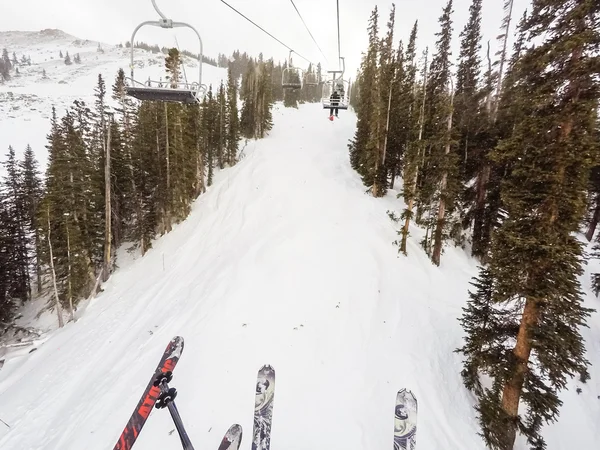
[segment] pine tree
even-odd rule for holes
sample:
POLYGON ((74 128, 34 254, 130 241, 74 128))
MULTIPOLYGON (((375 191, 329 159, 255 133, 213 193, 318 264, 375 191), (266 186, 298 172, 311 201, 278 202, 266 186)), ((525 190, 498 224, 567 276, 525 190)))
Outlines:
POLYGON ((16 246, 13 222, 9 216, 9 212, 3 207, 0 210, 0 335, 12 324, 17 308, 18 296, 15 296, 14 288, 15 274, 15 265, 13 261, 14 250, 16 246))
MULTIPOLYGON (((566 387, 569 377, 578 375, 583 382, 589 377, 583 339, 579 331, 592 311, 584 307, 578 276, 582 273, 582 247, 575 234, 585 214, 587 187, 590 168, 598 159, 598 144, 594 139, 600 88, 595 69, 599 63, 600 32, 596 25, 600 19, 600 3, 582 2, 536 1, 524 28, 536 45, 531 45, 517 63, 515 99, 522 113, 509 138, 502 141, 494 151, 493 160, 511 165, 502 182, 501 193, 506 216, 493 238, 488 268, 494 280, 494 308, 513 311, 482 343, 498 358, 486 367, 477 367, 491 378, 492 386, 480 394, 479 414, 484 438, 491 449, 512 450, 517 432, 524 434, 533 449, 546 449, 546 444, 540 433, 543 422, 556 421, 561 403, 557 392, 566 387), (519 414, 520 401, 527 409, 519 414)), ((473 360, 472 353, 466 352, 467 359, 473 360)))
POLYGON ((488 136, 481 140, 481 145, 486 152, 481 161, 484 165, 483 176, 477 179, 480 184, 487 179, 487 183, 481 189, 476 183, 472 197, 474 202, 477 198, 476 192, 484 194, 478 200, 482 203, 481 226, 475 225, 475 221, 480 219, 474 216, 473 248, 472 253, 483 261, 487 261, 493 231, 500 225, 502 218, 502 201, 500 191, 501 181, 511 170, 510 160, 494 160, 492 151, 500 139, 505 139, 510 137, 516 124, 520 122, 524 111, 520 104, 522 102, 527 102, 527 98, 519 94, 519 87, 516 83, 518 77, 516 66, 521 56, 525 41, 524 26, 527 15, 525 11, 518 27, 519 31, 513 47, 513 53, 507 65, 506 75, 503 79, 501 91, 502 95, 498 100, 498 107, 495 123, 492 115, 488 136), (489 171, 489 177, 486 171, 486 164, 489 171))
POLYGON ((43 193, 41 181, 37 162, 33 150, 28 144, 24 153, 24 158, 20 165, 20 170, 22 171, 23 181, 21 189, 23 201, 23 207, 27 232, 29 262, 30 266, 32 260, 35 268, 36 284, 36 288, 38 295, 41 291, 42 285, 41 244, 39 229, 40 227, 37 214, 43 193))
POLYGON ((255 138, 256 108, 256 98, 255 89, 257 73, 256 72, 256 66, 253 60, 250 60, 247 65, 247 69, 242 78, 241 88, 240 92, 243 103, 241 111, 240 125, 242 135, 247 138, 255 138))
POLYGON ((425 151, 425 163, 422 168, 417 194, 419 201, 419 208, 416 221, 426 225, 428 229, 422 244, 434 264, 440 265, 442 244, 447 238, 448 221, 447 216, 451 214, 455 205, 454 201, 458 190, 456 175, 456 154, 451 151, 453 144, 451 131, 453 108, 453 93, 451 87, 450 58, 451 54, 450 49, 452 26, 451 16, 452 12, 452 0, 449 0, 439 19, 441 29, 437 34, 436 51, 432 59, 426 91, 427 100, 424 127, 425 151), (428 216, 423 220, 424 215, 428 216))
POLYGON ((27 217, 23 195, 23 173, 16 159, 13 147, 9 146, 7 157, 3 164, 6 173, 0 191, 0 202, 5 213, 4 223, 10 237, 11 244, 8 250, 8 270, 12 274, 8 287, 8 291, 12 298, 24 302, 30 298, 31 294, 29 271, 28 242, 27 229, 27 217))
POLYGON ((233 76, 232 65, 230 64, 228 68, 227 97, 227 107, 228 117, 227 121, 228 125, 226 140, 226 148, 227 146, 226 157, 227 163, 231 166, 235 164, 237 160, 237 156, 240 134, 240 129, 238 108, 237 101, 238 91, 236 79, 233 76))
POLYGON ((396 67, 394 59, 393 40, 393 33, 395 18, 395 5, 392 3, 392 8, 387 26, 388 30, 385 38, 380 42, 379 49, 379 72, 377 88, 377 108, 376 125, 377 149, 375 158, 374 177, 373 183, 371 191, 374 197, 379 197, 385 195, 388 183, 387 178, 388 177, 386 160, 390 113, 392 101, 392 96, 398 94, 393 92, 393 83, 395 76, 395 71, 396 67))
POLYGON ((462 39, 456 78, 455 101, 455 122, 458 133, 459 147, 459 153, 461 161, 461 170, 467 179, 473 173, 473 169, 467 170, 466 165, 472 161, 471 147, 476 147, 473 143, 473 137, 477 123, 477 113, 479 109, 479 82, 481 61, 479 55, 481 47, 481 16, 482 0, 472 0, 469 19, 460 35, 462 39))
POLYGON ((4 47, 2 54, 2 60, 4 63, 6 70, 8 71, 12 70, 13 66, 7 49, 5 48, 4 47))
POLYGON ((374 170, 377 152, 377 135, 372 132, 377 123, 375 119, 377 111, 377 97, 378 69, 377 65, 379 45, 378 36, 378 10, 376 6, 370 16, 368 29, 369 35, 369 44, 367 53, 363 54, 358 81, 360 88, 360 96, 358 102, 356 131, 353 139, 349 142, 350 159, 351 165, 361 176, 363 183, 367 186, 372 186, 375 176, 374 170))
POLYGON ((167 73, 167 80, 169 80, 171 88, 177 88, 181 75, 181 56, 179 50, 175 48, 171 48, 168 52, 168 55, 165 60, 165 65, 167 73))
POLYGON ((225 152, 227 121, 227 110, 226 91, 222 79, 216 97, 217 119, 217 127, 218 139, 216 139, 216 156, 218 167, 222 170, 225 166, 225 152))
POLYGON ((463 310, 463 315, 459 320, 466 334, 465 345, 456 351, 467 355, 461 374, 466 387, 481 397, 484 393, 479 377, 479 372, 483 369, 492 371, 499 360, 505 359, 506 355, 499 348, 497 344, 508 338, 515 331, 509 315, 515 312, 509 309, 505 310, 496 307, 494 295, 496 283, 492 272, 485 267, 480 267, 479 275, 470 284, 476 288, 475 292, 469 291, 469 300, 463 310))
MULTIPOLYGON (((404 190, 403 191, 404 199, 407 206, 402 212, 401 217, 404 221, 404 225, 400 231, 401 239, 399 250, 407 255, 407 240, 409 233, 409 228, 410 222, 413 218, 413 207, 417 200, 418 177, 421 162, 424 158, 425 146, 423 140, 423 133, 425 118, 426 91, 428 71, 428 48, 426 48, 423 58, 424 60, 422 67, 422 81, 419 87, 415 81, 416 71, 416 65, 409 69, 409 73, 412 73, 414 93, 413 101, 410 106, 411 116, 408 142, 407 143, 407 149, 403 167, 404 190)), ((416 36, 416 23, 413 30, 416 36)))

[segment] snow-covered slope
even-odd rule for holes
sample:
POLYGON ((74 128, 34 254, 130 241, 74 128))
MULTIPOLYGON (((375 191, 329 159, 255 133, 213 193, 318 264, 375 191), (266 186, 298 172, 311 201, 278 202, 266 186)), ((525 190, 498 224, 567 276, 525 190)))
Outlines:
MULTIPOLYGON (((25 55, 30 57, 32 65, 19 65, 19 74, 4 84, 0 84, 0 160, 4 159, 7 148, 11 144, 19 154, 29 143, 40 159, 41 167, 45 169, 47 134, 50 128, 51 107, 55 106, 59 117, 76 100, 80 99, 92 104, 94 99, 94 90, 98 81, 98 75, 102 74, 110 97, 118 68, 124 68, 126 76, 130 76, 130 49, 100 43, 103 53, 98 51, 99 42, 80 39, 58 30, 49 29, 36 32, 10 31, 0 33, 0 49, 7 48, 12 59, 13 51, 19 60, 25 55), (65 56, 68 51, 72 60, 77 53, 81 59, 81 64, 66 65, 59 52, 65 56), (47 78, 43 77, 44 70, 47 78)), ((136 79, 143 81, 150 76, 154 79, 164 78, 164 55, 136 48, 134 52, 136 67, 135 71, 136 79)), ((216 85, 227 76, 226 69, 203 64, 203 83, 216 85)), ((189 81, 197 81, 198 61, 184 56, 189 81)))
MULTIPOLYGON (((319 105, 304 105, 298 110, 287 109, 274 111, 274 129, 268 138, 250 144, 241 163, 217 174, 215 184, 197 201, 189 218, 160 240, 142 260, 124 262, 78 321, 58 331, 34 353, 8 362, 0 372, 0 417, 12 427, 0 426, 1 450, 112 449, 169 339, 177 334, 185 337, 185 348, 172 384, 179 390, 178 407, 196 449, 215 449, 230 424, 238 421, 244 428, 243 449, 250 449, 256 370, 266 362, 274 366, 277 375, 272 436, 272 450, 391 450, 395 392, 404 387, 413 390, 419 399, 418 448, 424 450, 483 450, 474 415, 473 400, 460 383, 461 358, 452 351, 461 345, 462 332, 458 320, 476 264, 459 249, 447 248, 440 269, 432 265, 417 245, 423 231, 412 228, 407 258, 397 254, 395 226, 385 212, 403 207, 393 192, 382 200, 367 195, 358 175, 350 169, 346 144, 355 129, 355 118, 351 112, 341 112, 340 119, 330 123, 319 105)), ((599 370, 592 366, 592 379, 578 396, 573 388, 564 394, 563 418, 546 432, 550 450, 595 449, 599 440, 600 407, 599 370)), ((134 448, 141 450, 181 448, 168 412, 154 409, 134 448)), ((591 362, 598 364, 600 322, 595 314, 589 330, 585 330, 591 362)))

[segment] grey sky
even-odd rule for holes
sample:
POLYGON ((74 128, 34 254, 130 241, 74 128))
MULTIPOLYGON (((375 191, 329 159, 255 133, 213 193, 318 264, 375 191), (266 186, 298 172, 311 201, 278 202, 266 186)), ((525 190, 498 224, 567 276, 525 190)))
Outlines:
MULTIPOLYGON (((114 44, 128 40, 133 30, 141 21, 158 19, 150 0, 0 0, 0 30, 38 30, 46 28, 58 28, 77 37, 114 44)), ((327 57, 328 65, 306 31, 289 0, 225 0, 296 51, 315 63, 320 61, 326 69, 337 65, 336 1, 332 0, 293 0, 305 21, 327 57)), ((219 52, 229 54, 236 48, 256 56, 260 51, 282 62, 287 56, 288 50, 255 27, 218 0, 157 0, 158 5, 166 16, 174 20, 188 22, 198 29, 203 39, 205 54, 216 57, 219 52)), ((341 54, 346 57, 347 76, 353 77, 360 62, 360 53, 366 48, 367 40, 366 26, 371 11, 376 4, 380 11, 380 29, 385 28, 392 2, 378 0, 340 0, 341 54)), ((419 20, 419 48, 433 46, 438 25, 437 21, 447 0, 396 0, 395 41, 407 39, 414 21, 419 20)), ((175 46, 175 35, 181 47, 195 52, 197 43, 191 30, 164 30, 153 27, 144 27, 137 35, 137 39, 161 45, 175 46)), ((499 32, 504 0, 483 0, 483 31, 485 39, 491 39, 492 51, 496 49, 495 37, 499 32)), ((453 29, 453 58, 458 54, 459 34, 467 20, 470 0, 454 0, 453 29)), ((529 7, 530 0, 515 0, 511 35, 523 11, 529 7)), ((303 67, 308 64, 296 56, 293 63, 303 67)))

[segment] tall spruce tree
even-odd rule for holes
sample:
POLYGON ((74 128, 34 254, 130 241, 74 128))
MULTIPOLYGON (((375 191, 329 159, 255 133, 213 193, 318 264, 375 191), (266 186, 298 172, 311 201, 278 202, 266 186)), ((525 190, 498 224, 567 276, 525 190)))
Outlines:
POLYGON ((378 77, 379 81, 376 86, 377 104, 376 126, 375 130, 377 138, 377 149, 374 160, 375 162, 373 184, 371 190, 373 196, 378 197, 384 196, 387 190, 388 180, 387 148, 392 99, 393 95, 399 95, 393 92, 396 65, 394 59, 393 38, 393 34, 395 19, 395 5, 392 3, 392 7, 387 25, 388 29, 386 35, 379 44, 379 73, 378 77))
POLYGON ((425 162, 421 169, 420 181, 418 187, 419 208, 416 219, 428 227, 422 246, 431 257, 434 264, 439 265, 440 261, 442 245, 447 238, 448 216, 452 213, 457 190, 456 154, 450 150, 453 144, 451 135, 452 103, 450 48, 452 31, 452 22, 451 18, 453 1, 449 0, 439 19, 441 30, 437 33, 436 50, 432 59, 426 91, 427 102, 424 127, 425 151, 425 162))
MULTIPOLYGON (((422 81, 419 86, 415 79, 417 67, 413 64, 409 69, 410 77, 414 81, 410 88, 413 93, 412 100, 410 107, 410 120, 408 134, 407 151, 404 159, 403 170, 403 177, 404 185, 403 194, 406 206, 401 215, 404 222, 403 226, 399 233, 401 236, 400 251, 407 255, 407 240, 409 233, 409 228, 410 222, 413 218, 413 209, 415 204, 418 199, 418 184, 421 161, 424 161, 425 145, 423 138, 423 134, 425 118, 425 108, 427 97, 427 93, 426 89, 428 72, 428 60, 429 50, 426 48, 423 55, 422 74, 422 81)), ((416 35, 416 24, 413 30, 416 35)))
POLYGON ((237 82, 233 75, 232 67, 229 64, 228 71, 227 94, 227 100, 228 126, 226 140, 226 158, 228 165, 233 166, 236 162, 240 136, 240 128, 238 106, 238 89, 237 82))
POLYGON ((31 294, 29 271, 29 257, 28 253, 29 241, 27 230, 27 212, 22 187, 24 183, 22 171, 16 158, 14 148, 9 146, 7 157, 3 164, 6 173, 0 186, 0 203, 4 212, 3 223, 9 235, 7 242, 11 244, 7 246, 7 269, 12 278, 8 281, 7 292, 13 299, 24 302, 30 298, 31 294))
MULTIPOLYGON (((511 166, 502 182, 501 194, 506 216, 500 228, 494 233, 487 271, 493 281, 493 308, 512 312, 497 325, 481 333, 487 323, 484 315, 475 307, 463 317, 463 324, 475 342, 474 348, 486 348, 493 358, 464 368, 486 373, 492 379, 491 387, 479 391, 479 417, 485 442, 493 449, 512 450, 518 431, 526 436, 532 449, 546 449, 541 432, 542 423, 557 420, 561 403, 557 393, 565 387, 570 377, 578 375, 583 382, 589 377, 583 339, 579 331, 592 311, 583 306, 578 276, 582 273, 582 247, 575 234, 585 214, 587 187, 590 168, 598 159, 598 144, 594 139, 600 90, 597 72, 600 44, 600 3, 581 1, 568 3, 551 0, 534 0, 532 13, 524 24, 524 30, 536 44, 529 47, 516 65, 514 99, 522 113, 510 136, 499 144, 492 154, 493 160, 511 166), (519 415, 520 402, 526 408, 519 415)), ((477 360, 472 346, 463 350, 468 362, 477 360)))
POLYGON ((38 168, 38 164, 31 146, 27 145, 22 162, 20 164, 20 168, 22 172, 22 183, 21 190, 23 201, 23 207, 25 218, 25 224, 27 231, 29 265, 34 267, 36 291, 37 295, 41 292, 42 284, 41 245, 37 212, 43 195, 42 184, 38 168))
POLYGON ((378 33, 378 10, 376 6, 371 13, 368 26, 369 44, 367 52, 363 55, 358 80, 360 90, 357 108, 357 125, 354 137, 349 143, 350 161, 352 166, 361 176, 363 183, 367 186, 372 186, 375 176, 375 170, 377 155, 377 136, 374 132, 377 126, 376 115, 377 115, 378 69, 377 64, 379 48, 378 33))

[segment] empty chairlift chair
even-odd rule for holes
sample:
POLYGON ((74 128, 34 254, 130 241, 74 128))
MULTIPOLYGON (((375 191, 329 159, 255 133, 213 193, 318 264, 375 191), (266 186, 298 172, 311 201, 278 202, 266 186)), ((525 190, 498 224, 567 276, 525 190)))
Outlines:
POLYGON ((154 8, 161 17, 159 21, 146 21, 137 26, 134 31, 131 38, 131 78, 127 79, 133 84, 125 87, 126 94, 143 101, 145 100, 169 102, 183 103, 187 104, 200 103, 206 91, 206 86, 202 85, 202 64, 203 46, 201 37, 197 30, 192 26, 186 23, 174 21, 165 17, 156 5, 155 0, 152 0, 154 8), (168 29, 178 27, 184 27, 192 29, 196 34, 199 40, 199 62, 198 80, 190 83, 179 81, 154 81, 149 79, 144 83, 135 80, 134 71, 134 47, 135 37, 139 29, 146 25, 155 26, 168 29))
POLYGON ((287 67, 284 68, 282 72, 282 85, 283 89, 301 89, 303 86, 303 70, 299 68, 293 67, 291 55, 293 51, 290 51, 289 58, 287 63, 287 67))
POLYGON ((305 75, 304 85, 305 84, 308 86, 318 86, 318 81, 317 76, 315 73, 311 72, 307 72, 305 75))

